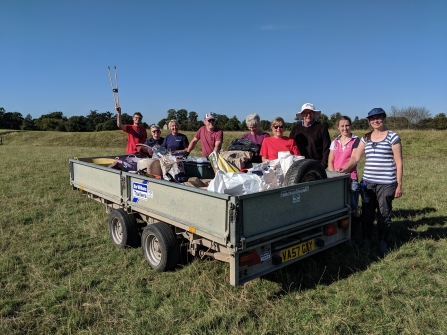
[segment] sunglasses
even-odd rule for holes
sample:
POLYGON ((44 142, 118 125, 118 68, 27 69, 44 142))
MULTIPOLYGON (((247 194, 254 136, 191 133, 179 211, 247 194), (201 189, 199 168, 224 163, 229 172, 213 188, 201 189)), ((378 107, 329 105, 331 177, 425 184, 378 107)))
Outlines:
POLYGON ((157 133, 161 131, 159 130, 150 131, 153 133, 157 133))
POLYGON ((272 127, 275 129, 279 129, 278 128, 282 129, 285 127, 283 125, 279 126, 277 125, 272 127))
POLYGON ((210 120, 206 120, 209 122, 215 122, 215 119, 208 119, 210 120))

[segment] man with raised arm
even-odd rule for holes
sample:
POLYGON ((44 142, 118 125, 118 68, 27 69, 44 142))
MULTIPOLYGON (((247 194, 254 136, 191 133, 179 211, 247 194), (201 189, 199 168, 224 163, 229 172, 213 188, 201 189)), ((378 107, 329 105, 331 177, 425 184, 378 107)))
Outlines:
POLYGON ((135 154, 139 152, 137 145, 139 143, 143 144, 147 137, 147 132, 145 128, 139 125, 142 123, 142 114, 138 112, 134 113, 133 118, 133 124, 122 124, 121 119, 121 109, 119 105, 116 106, 117 116, 117 126, 127 133, 128 141, 127 143, 126 154, 135 154))

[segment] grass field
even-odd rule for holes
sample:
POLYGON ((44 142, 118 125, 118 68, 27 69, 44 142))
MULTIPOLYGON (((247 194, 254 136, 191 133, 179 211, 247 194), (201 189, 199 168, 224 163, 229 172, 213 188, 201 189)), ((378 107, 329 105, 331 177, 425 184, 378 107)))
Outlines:
MULTIPOLYGON (((0 131, 4 143, 0 147, 0 334, 447 334, 447 317, 444 312, 447 305, 447 205, 445 191, 447 164, 446 132, 426 131, 398 131, 402 138, 404 157, 404 196, 393 202, 393 230, 391 240, 392 252, 381 260, 375 254, 367 255, 353 247, 342 245, 296 263, 281 270, 238 287, 228 285, 229 265, 217 261, 199 260, 183 255, 175 272, 159 273, 149 268, 139 249, 118 250, 112 246, 107 233, 107 213, 102 205, 83 196, 69 186, 68 158, 123 154, 125 150, 125 135, 120 131, 96 133, 22 132, 0 131)), ((226 133, 223 149, 227 148, 229 142, 241 133, 226 133)), ((193 134, 185 132, 191 140, 193 134)))

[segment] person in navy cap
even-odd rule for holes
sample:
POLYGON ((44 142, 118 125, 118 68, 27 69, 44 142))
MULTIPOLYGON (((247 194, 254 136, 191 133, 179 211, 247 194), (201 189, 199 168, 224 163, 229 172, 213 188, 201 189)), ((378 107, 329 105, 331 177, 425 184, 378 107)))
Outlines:
POLYGON ((391 222, 392 200, 401 197, 403 193, 402 188, 403 167, 402 150, 401 140, 398 134, 387 129, 385 124, 386 118, 386 112, 381 108, 373 108, 368 114, 367 118, 373 130, 364 135, 361 140, 357 150, 346 165, 337 171, 349 173, 361 158, 364 153, 366 157, 363 176, 363 181, 366 182, 366 192, 370 199, 369 202, 362 202, 362 226, 364 242, 362 247, 366 250, 372 249, 372 231, 374 220, 377 211, 378 249, 380 257, 384 257, 388 252, 388 247, 387 243, 391 227, 391 222))

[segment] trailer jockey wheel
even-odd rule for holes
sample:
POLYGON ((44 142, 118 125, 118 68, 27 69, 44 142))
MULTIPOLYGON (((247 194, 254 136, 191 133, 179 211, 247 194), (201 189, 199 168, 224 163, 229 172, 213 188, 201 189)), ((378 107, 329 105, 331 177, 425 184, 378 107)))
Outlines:
POLYGON ((141 237, 141 244, 143 255, 151 267, 156 270, 161 272, 174 269, 179 258, 179 247, 176 236, 172 229, 166 224, 162 222, 156 222, 145 227, 141 237))
POLYGON ((134 216, 126 213, 123 209, 115 209, 110 213, 108 225, 109 227, 109 234, 113 244, 117 247, 121 249, 127 247, 138 247, 140 240, 137 223, 134 216))
POLYGON ((323 179, 327 179, 327 174, 321 163, 315 160, 309 159, 303 159, 295 162, 290 166, 285 176, 284 184, 285 186, 299 183, 306 182, 323 179))

